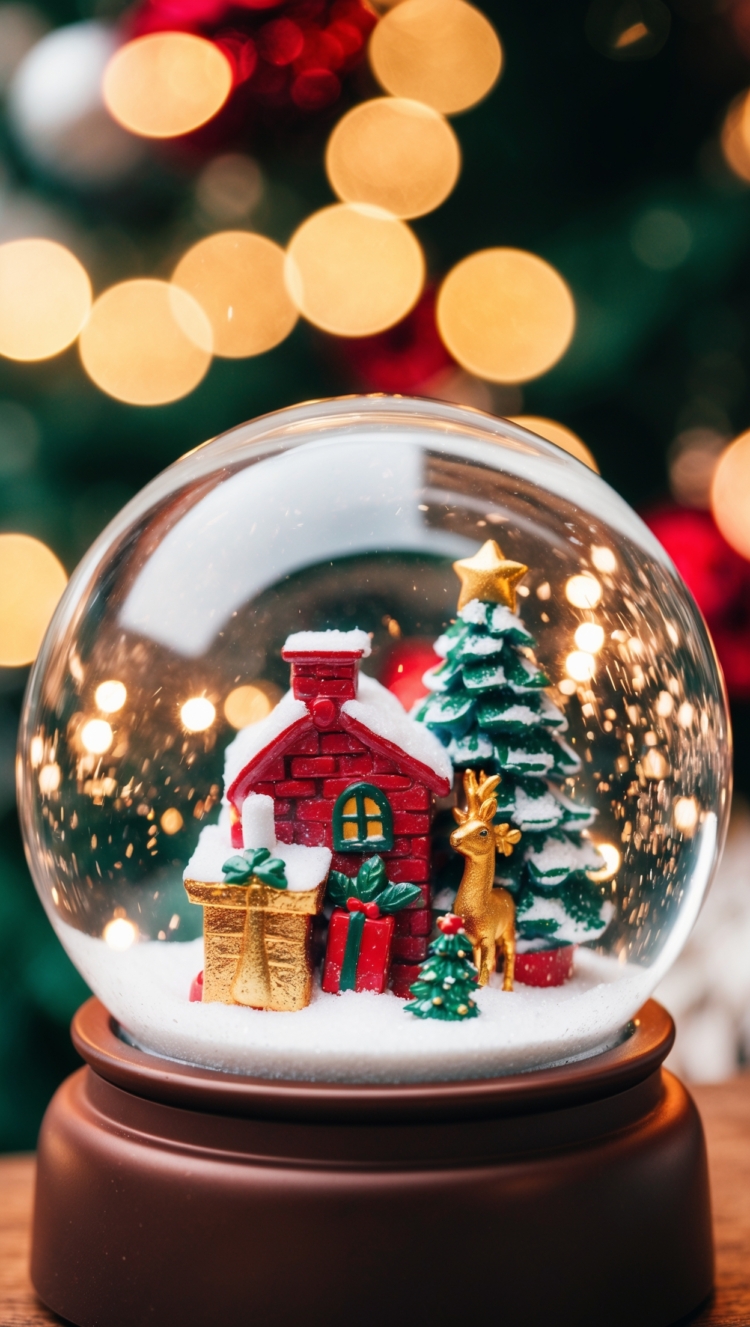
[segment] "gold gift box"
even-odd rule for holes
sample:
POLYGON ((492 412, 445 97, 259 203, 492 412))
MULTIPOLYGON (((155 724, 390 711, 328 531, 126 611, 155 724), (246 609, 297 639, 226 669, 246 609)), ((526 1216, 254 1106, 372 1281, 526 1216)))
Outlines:
POLYGON ((322 909, 325 879, 313 890, 299 891, 279 890, 264 884, 253 876, 247 886, 186 880, 185 889, 191 902, 204 908, 204 970, 203 1001, 245 1005, 250 1007, 289 1012, 305 1008, 311 1001, 313 971, 311 947, 312 917, 322 909))

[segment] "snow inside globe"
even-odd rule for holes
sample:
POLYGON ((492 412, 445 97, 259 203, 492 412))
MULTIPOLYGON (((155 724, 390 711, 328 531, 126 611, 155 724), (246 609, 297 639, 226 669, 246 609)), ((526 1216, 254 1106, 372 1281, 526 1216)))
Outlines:
POLYGON ((614 1046, 682 948, 699 911, 723 843, 730 798, 730 736, 721 677, 702 618, 662 548, 629 507, 583 463, 518 426, 471 410, 409 399, 361 398, 307 404, 243 425, 182 458, 145 488, 105 530, 77 569, 53 619, 29 683, 19 753, 20 804, 30 866, 45 909, 62 944, 127 1041, 159 1056, 250 1077, 349 1082, 443 1081, 501 1075, 568 1062, 614 1046))

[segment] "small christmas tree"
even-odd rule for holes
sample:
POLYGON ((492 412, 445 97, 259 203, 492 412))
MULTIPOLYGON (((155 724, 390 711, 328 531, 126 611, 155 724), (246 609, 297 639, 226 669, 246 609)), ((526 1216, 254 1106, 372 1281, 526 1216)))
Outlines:
POLYGON ((421 968, 419 977, 410 989, 414 999, 405 1006, 406 1010, 421 1018, 434 1018, 449 1021, 459 1021, 477 1016, 479 1011, 472 997, 477 987, 477 970, 472 960, 472 949, 460 917, 448 914, 437 921, 442 935, 430 945, 427 958, 421 968))
POLYGON ((537 664, 532 651, 535 641, 516 613, 515 586, 528 569, 521 564, 505 560, 496 542, 490 539, 474 557, 453 564, 462 582, 457 619, 434 646, 444 661, 424 676, 432 694, 416 707, 415 717, 441 738, 457 770, 472 768, 501 774, 496 822, 510 822, 524 834, 520 850, 510 858, 498 857, 495 884, 509 889, 516 899, 518 951, 547 950, 594 939, 605 930, 612 907, 603 901, 602 887, 589 880, 586 872, 603 867, 603 860, 594 845, 580 835, 597 814, 594 808, 574 803, 561 792, 560 785, 580 769, 580 759, 561 736, 568 726, 564 714, 544 692, 551 682, 537 664))

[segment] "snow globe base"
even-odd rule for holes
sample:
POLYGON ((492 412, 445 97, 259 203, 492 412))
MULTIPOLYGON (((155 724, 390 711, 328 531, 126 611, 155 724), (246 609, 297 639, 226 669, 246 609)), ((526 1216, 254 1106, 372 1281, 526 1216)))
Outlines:
POLYGON ((255 1319, 276 1324, 325 1321, 328 1327, 382 1327, 382 1322, 461 1321, 478 1293, 514 1327, 573 1322, 589 1327, 667 1327, 696 1308, 711 1291, 713 1260, 708 1178, 702 1124, 687 1090, 661 1066, 675 1035, 669 1014, 649 1000, 618 1046, 579 1062, 499 1079, 361 1086, 253 1079, 213 1072, 147 1054, 125 1043, 102 1003, 90 999, 74 1019, 73 1040, 88 1065, 63 1083, 48 1109, 40 1135, 32 1261, 32 1281, 45 1304, 78 1327, 127 1327, 146 1321, 197 1327, 255 1319))

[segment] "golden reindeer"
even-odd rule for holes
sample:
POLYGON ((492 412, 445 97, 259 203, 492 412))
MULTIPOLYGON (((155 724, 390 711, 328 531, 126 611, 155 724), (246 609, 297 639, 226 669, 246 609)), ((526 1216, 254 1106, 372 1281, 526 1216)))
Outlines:
POLYGON ((503 990, 513 990, 515 959, 515 905, 511 895, 505 888, 493 888, 496 850, 509 857, 522 835, 507 824, 493 825, 498 800, 492 795, 500 782, 499 774, 488 778, 480 771, 479 783, 473 770, 467 770, 463 780, 467 801, 467 811, 454 809, 453 814, 459 826, 450 836, 451 846, 467 858, 453 909, 462 919, 473 950, 479 986, 485 986, 496 967, 497 945, 502 946, 505 958, 503 990))

